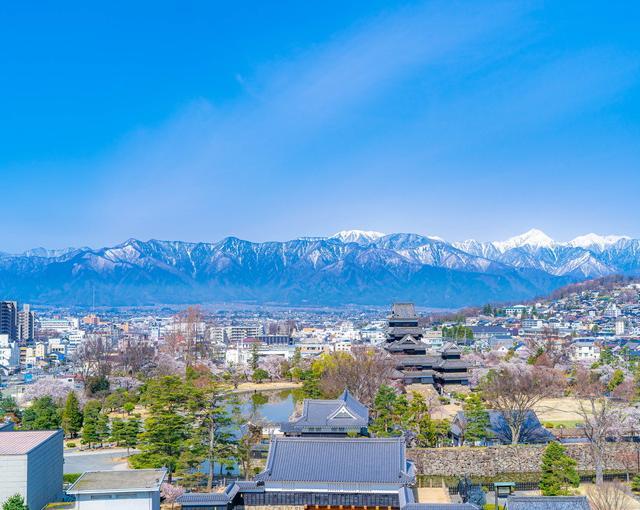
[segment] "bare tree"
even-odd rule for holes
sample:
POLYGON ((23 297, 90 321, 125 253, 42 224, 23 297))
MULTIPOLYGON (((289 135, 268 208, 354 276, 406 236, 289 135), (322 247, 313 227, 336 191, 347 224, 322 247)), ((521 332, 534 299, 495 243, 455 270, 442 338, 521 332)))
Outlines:
POLYGON ((336 395, 347 389, 359 400, 366 405, 371 405, 381 385, 389 383, 394 370, 394 363, 389 355, 378 350, 367 348, 354 348, 351 354, 337 353, 333 355, 320 381, 320 385, 324 393, 331 395, 336 395))
POLYGON ((89 377, 107 377, 111 369, 111 354, 105 339, 98 335, 91 335, 83 340, 76 350, 74 356, 77 372, 85 383, 89 377))
POLYGON ((619 482, 613 482, 589 487, 587 490, 587 496, 592 510, 631 510, 631 504, 635 501, 628 495, 628 490, 624 485, 619 482))
POLYGON ((577 411, 584 423, 584 432, 589 442, 589 446, 594 465, 597 485, 603 485, 603 474, 605 466, 608 442, 619 434, 620 427, 624 421, 623 405, 621 400, 614 399, 608 396, 606 385, 597 373, 583 368, 577 368, 573 385, 573 394, 577 401, 578 405, 577 411))
POLYGON ((124 372, 131 375, 136 374, 153 360, 154 350, 150 345, 145 342, 133 339, 134 338, 126 338, 123 342, 119 358, 120 363, 124 372))
POLYGON ((489 372, 481 384, 483 394, 491 409, 498 411, 502 414, 510 430, 512 444, 517 444, 520 440, 521 432, 529 414, 539 402, 545 398, 554 396, 561 392, 563 385, 563 381, 560 373, 552 369, 544 367, 533 367, 529 365, 505 365, 500 368, 489 372))

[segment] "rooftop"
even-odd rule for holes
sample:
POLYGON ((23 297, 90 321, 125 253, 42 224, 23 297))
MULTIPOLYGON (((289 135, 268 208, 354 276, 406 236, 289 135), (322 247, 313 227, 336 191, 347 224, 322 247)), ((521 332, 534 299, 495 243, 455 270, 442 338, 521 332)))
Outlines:
POLYGON ((531 497, 517 496, 513 496, 508 499, 504 510, 589 510, 590 508, 587 498, 584 496, 556 496, 552 497, 536 496, 531 497))
POLYGON ((61 430, 54 430, 52 431, 2 431, 0 434, 0 455, 25 455, 49 439, 58 434, 62 434, 61 430))
POLYGON ((304 399, 302 416, 297 419, 287 423, 283 424, 283 430, 295 429, 303 427, 327 427, 331 428, 340 427, 360 428, 368 426, 369 413, 368 408, 361 403, 346 389, 337 399, 326 400, 318 399, 304 399))
POLYGON ((319 438, 273 438, 271 444, 265 470, 255 477, 256 481, 303 482, 367 483, 376 483, 404 485, 413 479, 413 465, 407 462, 405 455, 405 444, 402 438, 351 439, 319 438))
POLYGON ((393 303, 390 318, 417 318, 415 307, 414 303, 393 303))
POLYGON ((160 486, 163 481, 166 474, 166 469, 142 469, 138 470, 110 471, 90 471, 86 472, 66 491, 70 494, 101 492, 150 491, 159 490, 160 486))

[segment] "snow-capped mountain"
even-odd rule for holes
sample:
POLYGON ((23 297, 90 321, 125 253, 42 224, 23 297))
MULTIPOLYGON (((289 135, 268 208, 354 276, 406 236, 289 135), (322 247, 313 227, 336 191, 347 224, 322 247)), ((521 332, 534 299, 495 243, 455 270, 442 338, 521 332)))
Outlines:
POLYGON ((385 234, 380 232, 374 231, 352 230, 345 230, 337 233, 330 237, 332 239, 337 239, 345 243, 354 242, 358 244, 368 244, 380 238, 385 236, 385 234))
POLYGON ((510 238, 505 241, 495 241, 492 243, 495 248, 502 253, 515 248, 525 247, 538 248, 549 248, 555 245, 555 241, 540 230, 536 229, 531 229, 523 234, 510 238))
POLYGON ((230 237, 215 243, 196 243, 131 239, 114 247, 55 250, 38 249, 15 255, 4 253, 0 256, 0 295, 30 302, 56 304, 87 304, 95 298, 98 304, 113 305, 239 301, 259 303, 326 304, 336 305, 352 303, 385 305, 394 300, 411 300, 421 305, 452 307, 534 297, 570 282, 616 273, 640 275, 640 240, 619 236, 584 235, 567 242, 558 242, 536 229, 504 241, 484 242, 472 240, 450 243, 436 237, 407 233, 385 234, 367 231, 344 231, 327 238, 302 238, 289 241, 256 243, 230 237))
POLYGON ((626 236, 611 235, 602 236, 592 233, 581 236, 578 236, 566 244, 569 246, 587 249, 595 249, 602 250, 611 245, 615 244, 621 240, 629 240, 630 238, 626 236))

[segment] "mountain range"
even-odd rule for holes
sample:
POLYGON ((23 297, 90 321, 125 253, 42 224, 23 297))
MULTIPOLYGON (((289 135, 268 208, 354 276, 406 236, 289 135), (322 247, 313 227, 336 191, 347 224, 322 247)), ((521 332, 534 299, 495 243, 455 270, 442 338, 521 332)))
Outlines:
POLYGON ((2 298, 45 304, 68 305, 96 304, 114 306, 229 302, 301 305, 384 305, 397 300, 413 301, 422 306, 451 307, 525 299, 545 294, 568 283, 613 274, 640 275, 640 240, 622 236, 583 235, 568 242, 556 242, 541 231, 534 229, 505 241, 483 242, 478 241, 448 242, 440 238, 408 233, 383 234, 379 232, 355 230, 343 231, 326 238, 301 238, 288 241, 257 243, 229 237, 214 243, 200 243, 131 239, 114 247, 53 250, 38 248, 19 254, 0 253, 0 294, 2 298))

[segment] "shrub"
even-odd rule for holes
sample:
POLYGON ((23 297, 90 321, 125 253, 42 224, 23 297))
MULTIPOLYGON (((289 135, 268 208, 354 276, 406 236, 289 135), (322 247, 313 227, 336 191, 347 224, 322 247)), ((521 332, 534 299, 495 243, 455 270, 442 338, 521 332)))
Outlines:
POLYGON ((67 445, 68 448, 75 448, 77 446, 75 442, 68 442, 67 445))
POLYGON ((67 473, 63 475, 63 481, 66 483, 73 484, 81 475, 81 473, 67 473))

